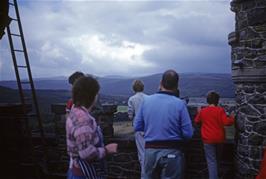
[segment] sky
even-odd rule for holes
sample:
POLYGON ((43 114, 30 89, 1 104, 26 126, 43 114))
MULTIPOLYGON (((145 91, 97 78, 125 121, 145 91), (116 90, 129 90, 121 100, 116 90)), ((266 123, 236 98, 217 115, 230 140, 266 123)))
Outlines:
MULTIPOLYGON (((180 73, 231 73, 231 62, 230 57, 231 49, 228 44, 227 35, 234 30, 234 14, 230 10, 230 2, 221 0, 140 0, 86 0, 18 0, 21 19, 32 71, 34 77, 68 76, 75 71, 80 71, 100 76, 141 76, 164 72, 168 69, 174 69, 180 73)), ((15 74, 10 53, 8 41, 6 34, 0 42, 0 80, 15 79, 15 74)), ((14 33, 17 29, 14 22, 12 22, 14 33)), ((18 57, 18 61, 23 61, 23 57, 18 57)), ((19 49, 20 45, 16 40, 16 44, 19 49)), ((14 12, 10 10, 10 17, 14 12)))

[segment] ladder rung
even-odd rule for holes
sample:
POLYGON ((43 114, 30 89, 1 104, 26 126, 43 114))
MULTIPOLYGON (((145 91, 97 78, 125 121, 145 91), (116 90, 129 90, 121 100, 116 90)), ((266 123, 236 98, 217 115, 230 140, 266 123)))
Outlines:
POLYGON ((16 67, 23 68, 27 68, 27 66, 20 65, 16 67))
POLYGON ((15 6, 15 4, 13 3, 9 3, 9 5, 15 6))
POLYGON ((21 35, 17 34, 12 34, 11 32, 12 37, 13 36, 21 37, 21 35))
POLYGON ((12 18, 11 19, 11 20, 18 21, 18 19, 12 18))
POLYGON ((19 50, 15 49, 14 51, 19 52, 24 52, 24 50, 19 50))

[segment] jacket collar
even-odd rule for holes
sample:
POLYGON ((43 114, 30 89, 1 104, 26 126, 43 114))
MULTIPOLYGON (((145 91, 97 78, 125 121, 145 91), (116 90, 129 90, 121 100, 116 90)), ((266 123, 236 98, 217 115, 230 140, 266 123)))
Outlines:
POLYGON ((174 92, 166 91, 160 91, 156 93, 160 94, 164 94, 173 96, 177 97, 175 93, 174 92))

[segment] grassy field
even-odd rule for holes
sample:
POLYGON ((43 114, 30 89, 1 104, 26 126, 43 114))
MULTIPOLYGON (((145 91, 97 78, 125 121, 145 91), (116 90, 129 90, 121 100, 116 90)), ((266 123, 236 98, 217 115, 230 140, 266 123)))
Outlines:
POLYGON ((117 107, 117 112, 123 112, 121 113, 126 112, 127 112, 128 108, 129 107, 125 106, 120 105, 118 106, 117 107))
POLYGON ((114 128, 114 135, 116 136, 129 137, 129 138, 134 136, 134 130, 132 125, 132 121, 124 121, 120 122, 114 122, 113 126, 114 128))
MULTIPOLYGON (((134 137, 134 130, 131 121, 123 121, 119 122, 115 122, 113 125, 114 129, 114 135, 120 137, 130 138, 134 137)), ((235 131, 234 126, 229 126, 231 127, 225 127, 226 135, 226 139, 230 139, 228 140, 234 139, 235 131)))

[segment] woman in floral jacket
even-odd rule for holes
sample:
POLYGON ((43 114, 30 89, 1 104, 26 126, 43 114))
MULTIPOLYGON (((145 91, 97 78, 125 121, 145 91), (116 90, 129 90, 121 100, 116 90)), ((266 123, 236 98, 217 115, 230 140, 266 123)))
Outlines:
POLYGON ((102 162, 106 155, 111 154, 117 152, 117 144, 113 143, 105 146, 103 144, 103 136, 101 131, 95 120, 91 115, 90 112, 92 108, 97 100, 98 94, 100 87, 96 79, 90 76, 85 76, 78 79, 74 84, 72 90, 73 107, 67 117, 66 126, 67 150, 70 157, 73 162, 70 167, 68 174, 68 179, 69 179, 104 178, 103 170, 104 170, 103 162, 102 162))

